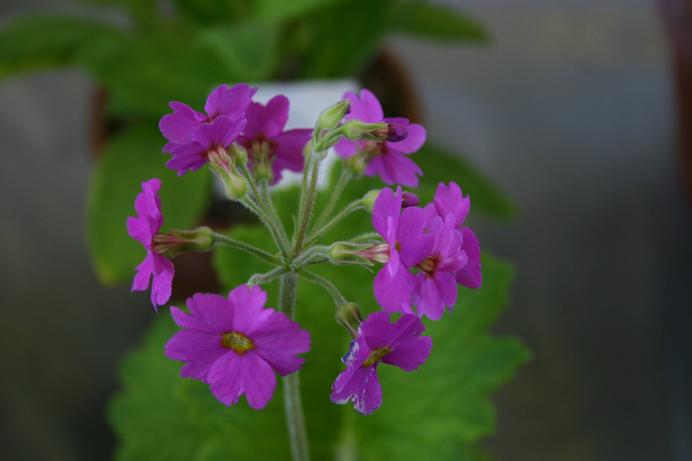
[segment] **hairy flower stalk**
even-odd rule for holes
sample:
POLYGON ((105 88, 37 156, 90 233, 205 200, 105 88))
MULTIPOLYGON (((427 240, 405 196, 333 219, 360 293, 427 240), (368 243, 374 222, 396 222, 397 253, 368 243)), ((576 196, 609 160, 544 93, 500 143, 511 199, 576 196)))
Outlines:
POLYGON ((425 128, 402 118, 385 118, 377 97, 367 90, 345 94, 343 100, 323 111, 313 129, 285 129, 289 110, 288 97, 276 96, 263 105, 252 100, 257 90, 245 84, 220 86, 210 93, 202 113, 176 101, 169 105, 174 112, 161 118, 160 129, 167 141, 163 151, 171 156, 166 165, 180 175, 192 173, 206 164, 224 185, 227 199, 241 203, 263 224, 277 249, 268 251, 206 227, 187 230, 162 230, 164 221, 158 193, 163 183, 157 178, 144 182, 135 202, 136 215, 127 219, 128 234, 142 245, 147 255, 136 269, 132 290, 141 292, 151 287, 151 300, 156 308, 169 302, 174 273, 171 259, 186 251, 209 251, 220 245, 240 251, 272 265, 267 272, 254 275, 226 295, 197 294, 187 300, 187 311, 171 306, 171 315, 180 329, 166 345, 166 356, 183 363, 180 376, 205 382, 218 400, 226 406, 237 405, 243 395, 254 410, 265 407, 274 394, 278 375, 282 377, 287 431, 293 461, 309 461, 310 454, 301 394, 299 371, 310 345, 310 335, 296 323, 296 299, 299 280, 322 287, 335 304, 334 320, 354 338, 343 361, 345 367, 332 385, 331 400, 339 405, 351 402, 359 413, 370 414, 382 404, 382 389, 376 375, 380 363, 412 371, 425 363, 433 345, 419 317, 437 320, 456 303, 458 284, 478 289, 482 281, 479 242, 465 222, 471 203, 456 183, 439 184, 434 201, 424 207, 416 195, 399 187, 373 190, 339 210, 340 200, 349 183, 362 175, 378 177, 387 185, 416 186, 422 171, 409 157, 425 142, 425 128), (325 263, 357 265, 371 271, 381 265, 373 282, 374 298, 382 309, 362 317, 360 308, 345 297, 334 283, 312 270, 312 266, 325 263), (289 235, 272 198, 271 186, 279 181, 284 170, 304 172, 298 207, 293 213, 294 231, 289 235), (317 184, 321 164, 332 146, 342 160, 342 172, 315 223, 311 225, 317 202, 317 184), (346 240, 324 243, 325 235, 358 211, 372 213, 372 229, 346 240), (279 282, 278 311, 265 307, 268 295, 260 286, 279 282))

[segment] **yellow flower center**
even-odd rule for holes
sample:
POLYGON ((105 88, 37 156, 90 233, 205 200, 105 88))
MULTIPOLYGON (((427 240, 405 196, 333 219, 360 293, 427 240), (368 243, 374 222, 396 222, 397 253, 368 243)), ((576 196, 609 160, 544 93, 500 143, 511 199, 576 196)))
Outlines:
POLYGON ((250 350, 255 348, 254 344, 251 339, 240 333, 236 332, 230 332, 224 334, 221 339, 221 345, 226 348, 230 349, 241 355, 250 350))
POLYGON ((368 367, 373 365, 379 362, 387 355, 392 352, 392 348, 387 346, 373 350, 368 357, 363 363, 363 367, 368 367))

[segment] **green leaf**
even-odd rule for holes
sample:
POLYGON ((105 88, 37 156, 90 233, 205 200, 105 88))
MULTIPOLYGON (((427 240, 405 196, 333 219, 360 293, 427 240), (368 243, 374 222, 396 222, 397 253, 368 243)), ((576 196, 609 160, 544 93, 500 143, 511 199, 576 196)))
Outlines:
POLYGON ((277 32, 275 27, 254 23, 246 23, 235 26, 220 26, 207 29, 201 33, 200 40, 210 51, 214 53, 225 67, 230 75, 234 75, 245 81, 257 81, 269 79, 278 62, 278 55, 277 32))
POLYGON ((255 3, 255 13, 257 17, 265 20, 276 21, 282 21, 295 18, 306 14, 316 9, 325 7, 334 4, 343 3, 348 0, 292 0, 288 1, 284 0, 257 0, 255 3))
POLYGON ((431 200, 434 195, 434 190, 439 182, 455 181, 459 184, 465 194, 470 195, 472 200, 472 213, 479 212, 495 217, 507 218, 513 215, 515 210, 513 205, 509 198, 470 162, 459 155, 455 155, 432 143, 427 143, 421 150, 412 157, 424 172, 419 189, 414 192, 419 194, 422 200, 431 200))
POLYGON ((128 236, 125 225, 127 216, 134 215, 134 198, 141 189, 140 185, 142 181, 155 177, 162 179, 163 185, 160 193, 164 214, 164 228, 186 228, 196 225, 206 210, 209 196, 209 174, 204 170, 179 177, 172 171, 164 167, 166 158, 161 152, 163 139, 154 127, 135 127, 110 140, 93 173, 88 193, 87 232, 91 256, 97 273, 101 281, 108 284, 130 280, 135 268, 145 255, 141 245, 128 236))
POLYGON ((0 78, 17 73, 71 65, 75 64, 76 58, 79 54, 90 47, 97 46, 102 42, 111 40, 121 35, 117 29, 101 21, 67 17, 35 16, 25 16, 12 21, 0 30, 0 78))
POLYGON ((443 41, 469 41, 482 42, 488 39, 487 31, 479 22, 454 8, 415 1, 416 2, 401 2, 395 5, 388 16, 388 25, 392 31, 413 35, 417 37, 443 41))
POLYGON ((123 39, 117 42, 108 43, 81 55, 80 58, 99 82, 105 85, 109 91, 109 111, 113 114, 130 117, 134 114, 157 119, 168 110, 167 104, 171 100, 179 100, 198 108, 203 105, 207 94, 216 85, 225 82, 243 80, 237 75, 231 75, 226 68, 213 53, 196 41, 196 37, 188 37, 180 31, 163 36, 150 36, 123 39))
POLYGON ((319 11, 304 20, 308 38, 305 44, 303 78, 319 78, 351 76, 361 71, 369 62, 387 31, 385 25, 390 0, 382 0, 374 2, 370 0, 351 0, 319 11))

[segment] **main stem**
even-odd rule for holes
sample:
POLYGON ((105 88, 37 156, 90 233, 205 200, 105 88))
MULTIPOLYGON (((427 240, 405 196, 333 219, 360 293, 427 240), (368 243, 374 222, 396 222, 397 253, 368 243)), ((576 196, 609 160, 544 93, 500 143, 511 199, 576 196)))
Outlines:
MULTIPOLYGON (((284 384, 284 394, 285 410, 288 432, 292 456, 293 461, 309 461, 309 452, 308 441, 300 393, 300 389, 299 372, 295 372, 283 378, 284 384)), ((297 283, 297 275, 291 272, 282 276, 280 280, 280 307, 286 315, 295 320, 296 287, 297 283)))

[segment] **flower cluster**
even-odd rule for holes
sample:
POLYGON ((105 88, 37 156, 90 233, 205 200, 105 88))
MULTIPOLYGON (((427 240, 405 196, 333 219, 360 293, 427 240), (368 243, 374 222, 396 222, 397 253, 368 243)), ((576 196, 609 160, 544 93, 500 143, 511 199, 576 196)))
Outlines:
MULTIPOLYGON (((299 370, 310 347, 310 335, 293 320, 297 279, 323 286, 337 305, 336 319, 354 337, 343 360, 345 367, 333 383, 330 400, 341 405, 351 401, 357 411, 367 415, 381 406, 383 392, 376 373, 381 362, 412 372, 426 361, 432 349, 432 339, 424 335, 423 317, 438 321, 457 301, 458 284, 477 289, 481 284, 480 248, 476 236, 465 224, 471 202, 456 183, 439 184, 432 202, 423 206, 415 194, 402 190, 400 186, 416 186, 423 172, 409 157, 425 144, 426 129, 403 118, 386 118, 378 99, 368 90, 346 93, 343 100, 323 112, 312 129, 285 130, 289 111, 289 99, 278 95, 263 105, 252 100, 257 90, 245 84, 217 87, 208 97, 202 113, 180 102, 169 103, 173 112, 162 117, 159 127, 167 142, 162 150, 171 156, 165 165, 182 175, 207 165, 223 183, 229 199, 238 201, 259 217, 279 250, 273 254, 205 227, 161 232, 163 217, 159 195, 160 179, 145 181, 135 200, 136 216, 127 219, 128 234, 144 246, 146 257, 136 269, 132 290, 146 290, 151 282, 151 300, 156 309, 170 300, 174 269, 170 259, 185 251, 207 251, 218 245, 226 245, 259 258, 275 266, 265 274, 256 274, 225 297, 214 294, 196 294, 186 301, 187 311, 171 306, 171 313, 180 330, 166 343, 165 352, 168 358, 184 362, 180 375, 207 383, 213 395, 225 405, 236 404, 243 394, 255 410, 266 406, 276 389, 276 374, 285 377, 284 386, 297 386, 291 375, 299 370), (332 283, 309 270, 309 266, 326 262, 382 266, 373 280, 374 296, 381 309, 362 319, 359 307, 347 300, 332 283), (276 212, 268 186, 280 180, 284 170, 303 172, 305 176, 295 220, 295 232, 290 238, 276 212), (310 223, 316 202, 318 166, 331 146, 342 159, 343 174, 316 223, 310 223), (374 232, 363 238, 323 245, 316 244, 332 227, 358 210, 371 210, 374 232), (398 186, 370 192, 337 213, 333 211, 347 182, 362 175, 379 177, 385 184, 398 186), (258 286, 277 280, 281 285, 280 311, 265 307, 268 294, 258 286)), ((287 411, 294 411, 299 402, 287 402, 287 411)), ((288 400, 298 393, 295 387, 286 394, 288 400)))
MULTIPOLYGON (((414 306, 418 315, 424 315, 433 320, 440 320, 446 308, 455 306, 457 299, 457 284, 479 289, 481 282, 480 251, 478 240, 471 229, 463 224, 470 207, 470 198, 464 197, 457 183, 452 182, 448 185, 440 184, 437 189, 434 200, 424 208, 416 206, 404 206, 403 193, 399 187, 395 192, 387 188, 380 193, 374 205, 373 214, 373 226, 387 244, 380 247, 376 260, 386 262, 375 278, 374 293, 379 304, 388 312, 414 313, 414 306)), ((373 252, 366 249, 363 253, 366 257, 373 252)))

